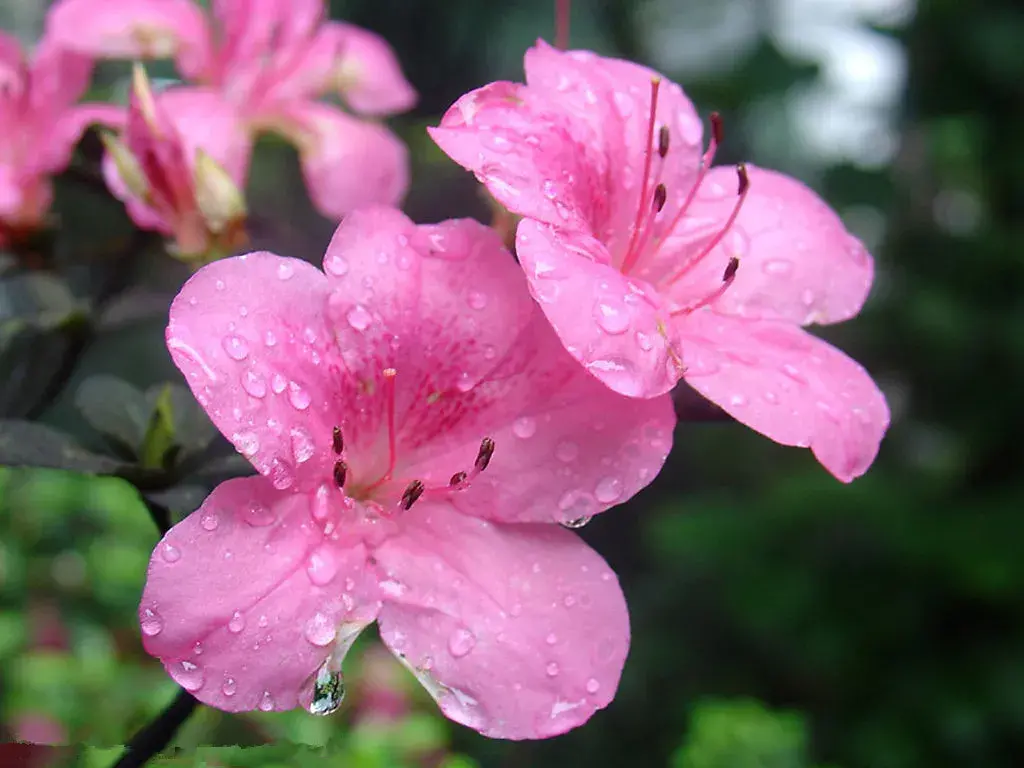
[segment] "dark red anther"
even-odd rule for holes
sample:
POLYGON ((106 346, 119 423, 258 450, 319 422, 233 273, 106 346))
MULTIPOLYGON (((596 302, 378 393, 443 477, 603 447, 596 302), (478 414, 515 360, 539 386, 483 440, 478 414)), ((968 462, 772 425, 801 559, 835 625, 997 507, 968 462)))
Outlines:
POLYGON ((451 478, 449 482, 449 487, 455 488, 459 486, 466 481, 468 475, 465 471, 461 471, 454 474, 451 478))
POLYGON ((729 282, 734 279, 740 264, 740 261, 738 257, 733 256, 730 259, 724 271, 723 278, 723 282, 729 282))
POLYGON ((332 438, 332 446, 333 452, 337 455, 343 454, 344 446, 343 434, 340 427, 336 425, 333 429, 332 438))
POLYGON ((347 465, 344 461, 338 460, 334 463, 333 474, 334 480, 338 488, 343 488, 347 477, 347 473, 348 469, 347 465))
POLYGON ((738 194, 741 195, 745 194, 749 187, 750 183, 746 167, 744 163, 737 164, 738 186, 738 194))
POLYGON ((720 114, 716 112, 712 112, 709 117, 712 135, 715 144, 720 145, 723 141, 723 124, 720 114))
POLYGON ((482 440, 478 454, 474 463, 475 468, 481 472, 485 470, 489 464, 493 455, 495 448, 495 442, 489 437, 482 440))
POLYGON ((660 212, 663 208, 667 199, 667 189, 663 183, 659 183, 655 188, 653 196, 652 205, 655 212, 660 212))
POLYGON ((403 509, 408 510, 421 497, 425 490, 424 484, 419 480, 413 480, 406 488, 401 498, 400 504, 403 509))
POLYGON ((668 154, 670 143, 670 132, 667 125, 663 125, 659 127, 658 144, 658 153, 661 158, 665 158, 668 154))

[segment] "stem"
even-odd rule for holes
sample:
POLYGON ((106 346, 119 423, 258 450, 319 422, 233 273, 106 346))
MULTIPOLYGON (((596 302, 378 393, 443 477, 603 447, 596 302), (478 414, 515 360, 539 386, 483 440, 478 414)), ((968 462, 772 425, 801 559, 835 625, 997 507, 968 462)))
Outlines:
POLYGON ((186 691, 180 690, 177 696, 158 717, 135 734, 126 746, 121 758, 114 764, 113 768, 141 768, 153 757, 166 748, 180 728, 196 708, 198 701, 186 691))
POLYGON ((555 7, 556 14, 555 25, 555 44, 557 49, 564 51, 568 49, 569 39, 571 0, 556 0, 555 7))

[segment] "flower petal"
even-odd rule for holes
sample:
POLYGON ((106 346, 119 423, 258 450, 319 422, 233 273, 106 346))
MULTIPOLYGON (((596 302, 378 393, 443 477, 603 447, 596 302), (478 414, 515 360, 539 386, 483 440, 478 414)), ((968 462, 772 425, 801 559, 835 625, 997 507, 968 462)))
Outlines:
POLYGON ((593 237, 548 226, 524 219, 518 227, 516 249, 533 294, 565 347, 589 372, 615 392, 631 397, 655 397, 670 391, 681 375, 667 313, 662 307, 657 293, 642 281, 622 275, 611 263, 605 246, 593 237))
POLYGON ((746 425, 780 443, 810 448, 819 461, 839 479, 847 482, 863 474, 874 460, 891 417, 884 397, 863 367, 829 344, 788 323, 743 320, 709 311, 698 311, 678 323, 683 340, 685 378, 692 387, 746 425))
POLYGON ((332 333, 324 314, 330 285, 322 273, 306 262, 259 252, 211 263, 190 278, 172 304, 166 336, 171 355, 192 390, 217 427, 277 488, 310 488, 330 479, 334 458, 331 451, 332 429, 340 423, 340 408, 331 372, 341 367, 332 333))
POLYGON ((629 628, 627 608, 616 578, 602 558, 575 535, 552 526, 497 525, 470 518, 439 505, 423 505, 408 512, 403 534, 384 543, 373 555, 385 578, 381 583, 384 602, 379 618, 382 639, 420 680, 450 718, 491 737, 514 739, 544 738, 563 733, 583 723, 613 699, 628 650, 629 628))
POLYGON ((112 3, 107 0, 61 0, 53 5, 47 16, 46 35, 63 48, 96 57, 133 59, 174 57, 183 74, 191 78, 201 73, 208 60, 210 43, 206 18, 200 7, 190 0, 132 0, 130 4, 112 3))
POLYGON ((293 139, 298 146, 304 176, 313 202, 321 213, 337 220, 358 207, 379 204, 394 205, 404 196, 409 181, 408 152, 406 146, 384 126, 354 118, 327 104, 315 102, 296 102, 287 104, 276 115, 263 117, 263 122, 293 139))
MULTIPOLYGON (((800 324, 840 322, 858 314, 867 296, 873 279, 873 261, 860 241, 848 233, 837 214, 809 188, 789 176, 747 165, 750 189, 736 222, 719 244, 680 284, 701 286, 695 293, 707 295, 721 284, 723 270, 732 256, 741 259, 733 285, 714 303, 716 311, 752 319, 782 320, 800 324)), ((693 220, 718 222, 715 231, 724 223, 736 202, 736 171, 729 166, 712 169, 701 188, 726 190, 722 195, 699 195, 686 214, 693 220)), ((662 249, 673 252, 671 242, 662 249)))
POLYGON ((217 90, 203 88, 173 87, 161 91, 157 97, 158 104, 174 126, 185 148, 185 153, 190 165, 194 165, 196 152, 201 149, 223 167, 240 187, 245 186, 252 149, 251 138, 236 107, 224 99, 217 90))
POLYGON ((169 531, 157 546, 151 559, 139 613, 144 645, 149 653, 159 658, 175 680, 204 703, 229 711, 293 709, 311 686, 307 682, 333 650, 332 644, 350 639, 356 631, 374 620, 378 606, 375 583, 366 568, 367 553, 361 543, 346 547, 325 539, 320 529, 313 524, 305 497, 277 492, 264 478, 232 479, 218 486, 198 510, 169 531))
POLYGON ((380 116, 406 111, 416 103, 417 94, 404 76, 397 58, 391 46, 380 36, 370 31, 351 24, 336 22, 327 25, 328 30, 335 29, 340 45, 340 55, 335 65, 336 86, 345 102, 355 111, 362 114, 380 116))

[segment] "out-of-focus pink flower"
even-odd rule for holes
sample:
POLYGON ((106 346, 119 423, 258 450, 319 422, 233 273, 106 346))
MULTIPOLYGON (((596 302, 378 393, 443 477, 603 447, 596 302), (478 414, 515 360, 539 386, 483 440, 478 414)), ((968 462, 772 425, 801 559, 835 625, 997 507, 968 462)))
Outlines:
POLYGON ((378 645, 367 649, 359 658, 359 674, 355 688, 358 703, 352 718, 354 722, 398 722, 412 710, 412 702, 407 678, 393 657, 378 645))
POLYGON ((401 112, 411 107, 417 96, 403 75, 393 51, 380 36, 348 24, 324 20, 323 0, 213 0, 211 17, 190 0, 127 0, 113 4, 106 0, 61 0, 50 10, 47 32, 68 48, 99 57, 130 58, 174 58, 182 75, 202 87, 197 98, 207 101, 214 93, 239 114, 235 140, 248 146, 253 132, 268 130, 282 134, 296 144, 311 197, 323 214, 338 218, 363 204, 394 204, 402 197, 408 184, 408 160, 406 146, 380 123, 358 118, 316 98, 327 92, 337 93, 354 114, 373 117, 401 112))
POLYGON ((108 152, 103 169, 109 186, 124 203, 136 225, 163 233, 172 241, 171 252, 181 259, 199 265, 228 254, 244 240, 243 224, 246 211, 242 193, 251 149, 237 124, 237 114, 212 93, 171 88, 154 97, 142 66, 136 64, 126 128, 121 138, 108 133, 103 136, 108 152))
POLYGON ((31 60, 27 60, 17 39, 0 30, 0 245, 42 226, 52 199, 50 177, 68 166, 75 145, 88 125, 95 122, 118 126, 123 119, 123 109, 108 105, 76 103, 87 87, 92 68, 92 62, 83 55, 71 53, 56 46, 51 39, 43 39, 31 60))
POLYGON ((783 444, 810 447, 828 470, 846 482, 863 473, 873 461, 890 417, 884 397, 860 365, 800 328, 802 324, 839 322, 859 312, 874 277, 871 257, 822 200, 792 177, 754 167, 709 167, 720 139, 718 123, 707 151, 702 150, 702 124, 681 88, 642 66, 581 51, 562 53, 540 42, 525 55, 526 84, 496 82, 460 97, 430 134, 449 156, 475 173, 499 202, 521 217, 515 246, 533 293, 569 352, 608 387, 629 396, 648 397, 668 392, 681 378, 743 423, 783 444))
POLYGON ((657 474, 670 447, 674 415, 669 397, 633 401, 615 394, 585 373, 564 350, 528 293, 520 271, 493 231, 468 219, 418 227, 393 209, 368 209, 347 216, 329 245, 322 273, 308 263, 263 252, 215 262, 193 276, 172 304, 166 338, 172 357, 215 424, 254 465, 261 476, 230 480, 218 486, 197 511, 170 530, 153 553, 139 615, 145 646, 180 684, 205 703, 230 711, 290 709, 300 704, 319 714, 339 704, 341 660, 357 633, 376 619, 385 645, 420 679, 447 716, 491 736, 518 739, 555 735, 580 724, 613 698, 628 648, 628 616, 616 577, 599 555, 561 526, 630 498, 657 474))

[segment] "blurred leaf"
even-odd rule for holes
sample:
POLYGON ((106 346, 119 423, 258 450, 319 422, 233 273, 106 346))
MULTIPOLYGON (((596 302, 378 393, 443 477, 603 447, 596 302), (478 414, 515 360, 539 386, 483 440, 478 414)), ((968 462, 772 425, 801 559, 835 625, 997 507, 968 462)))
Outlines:
POLYGON ((149 416, 149 422, 141 446, 139 457, 142 467, 148 469, 163 469, 169 465, 168 454, 175 445, 175 430, 171 389, 171 385, 164 385, 159 392, 149 416))
POLYGON ((113 459, 90 452, 83 448, 68 435, 53 428, 36 423, 14 420, 0 420, 0 466, 17 466, 62 469, 95 474, 117 474, 127 469, 126 465, 113 459))
POLYGON ((114 376, 100 374, 89 377, 81 384, 75 394, 75 404, 89 425, 99 432, 115 439, 133 455, 137 455, 145 434, 146 426, 150 419, 150 405, 143 393, 125 381, 114 376))
POLYGON ((711 701, 699 703, 695 710, 686 742, 672 758, 672 768, 804 768, 806 764, 806 736, 802 720, 798 714, 771 712, 755 700, 736 701, 711 701))
POLYGON ((145 494, 146 499, 168 509, 172 514, 172 523, 176 523, 198 508, 209 494, 209 490, 205 487, 193 485, 181 485, 169 489, 145 494))
POLYGON ((163 407, 170 419, 171 430, 174 437, 174 444, 180 446, 182 455, 195 453, 206 448, 219 432, 188 388, 172 383, 166 383, 149 388, 146 393, 146 398, 154 409, 163 407))

